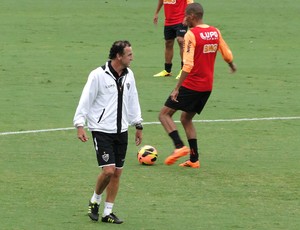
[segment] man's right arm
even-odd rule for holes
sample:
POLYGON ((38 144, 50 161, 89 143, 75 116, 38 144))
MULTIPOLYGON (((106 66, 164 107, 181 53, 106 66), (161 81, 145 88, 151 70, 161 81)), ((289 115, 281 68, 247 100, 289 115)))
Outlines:
POLYGON ((219 48, 218 48, 221 53, 224 60, 225 61, 227 62, 230 68, 231 73, 237 72, 236 71, 237 69, 235 64, 233 62, 233 55, 229 47, 223 38, 220 32, 221 31, 217 31, 219 32, 220 39, 219 44, 219 48))
POLYGON ((153 22, 156 26, 158 22, 158 15, 163 5, 163 0, 158 0, 158 2, 156 10, 154 15, 153 22))

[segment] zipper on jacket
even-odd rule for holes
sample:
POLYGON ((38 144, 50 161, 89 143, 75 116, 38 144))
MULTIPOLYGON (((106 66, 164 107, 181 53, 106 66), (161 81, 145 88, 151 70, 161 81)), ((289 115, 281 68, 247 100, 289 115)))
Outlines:
POLYGON ((118 134, 121 133, 122 129, 122 113, 123 101, 123 97, 124 85, 126 81, 128 71, 126 67, 121 75, 122 76, 116 76, 118 75, 112 67, 111 66, 109 61, 107 65, 108 67, 108 68, 111 72, 111 73, 107 70, 106 69, 106 65, 103 65, 102 68, 105 72, 107 74, 111 76, 115 80, 118 92, 117 113, 117 132, 118 134))
POLYGON ((121 133, 122 123, 122 116, 123 94, 123 87, 122 83, 123 77, 122 77, 118 79, 116 79, 116 83, 118 91, 118 96, 117 113, 117 132, 118 134, 121 133))

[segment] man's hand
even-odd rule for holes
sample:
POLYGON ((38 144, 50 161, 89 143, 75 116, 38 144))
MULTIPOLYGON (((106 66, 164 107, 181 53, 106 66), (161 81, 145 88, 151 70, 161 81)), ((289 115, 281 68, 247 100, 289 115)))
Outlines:
POLYGON ((156 26, 158 23, 158 14, 155 14, 153 18, 153 22, 156 26))
POLYGON ((230 73, 234 73, 238 70, 237 69, 236 65, 232 62, 230 63, 228 63, 228 64, 230 68, 230 73))
POLYGON ((79 126, 81 127, 77 127, 77 135, 78 139, 79 139, 83 142, 89 141, 88 140, 88 138, 85 131, 83 126, 79 126))
POLYGON ((136 146, 140 145, 142 142, 142 130, 136 129, 135 140, 136 146))
POLYGON ((176 89, 174 89, 170 95, 172 101, 178 102, 177 98, 179 91, 176 89))

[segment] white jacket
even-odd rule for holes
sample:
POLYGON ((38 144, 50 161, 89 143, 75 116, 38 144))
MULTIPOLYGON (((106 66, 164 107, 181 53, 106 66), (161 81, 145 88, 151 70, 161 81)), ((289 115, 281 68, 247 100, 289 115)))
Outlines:
POLYGON ((107 133, 118 133, 127 131, 129 125, 134 125, 142 121, 141 115, 141 111, 133 72, 128 67, 126 74, 119 78, 119 86, 117 80, 111 72, 107 61, 104 67, 99 67, 91 72, 85 85, 75 114, 73 122, 75 127, 84 126, 87 120, 87 125, 90 131, 99 131, 107 133))

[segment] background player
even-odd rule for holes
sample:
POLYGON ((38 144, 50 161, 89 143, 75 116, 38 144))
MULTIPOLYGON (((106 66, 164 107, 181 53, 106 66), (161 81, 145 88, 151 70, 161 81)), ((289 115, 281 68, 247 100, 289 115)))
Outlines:
MULTIPOLYGON (((183 24, 184 19, 184 15, 185 9, 187 5, 193 2, 193 0, 158 0, 158 2, 153 21, 155 25, 158 23, 158 15, 163 5, 164 7, 164 13, 165 17, 164 26, 165 51, 165 61, 164 70, 154 75, 154 77, 167 77, 172 75, 171 71, 172 69, 172 62, 174 51, 174 43, 176 38, 180 51, 180 56, 181 64, 180 69, 182 68, 183 38, 187 30, 187 26, 183 24)), ((177 76, 181 76, 180 75, 181 70, 177 76)))

